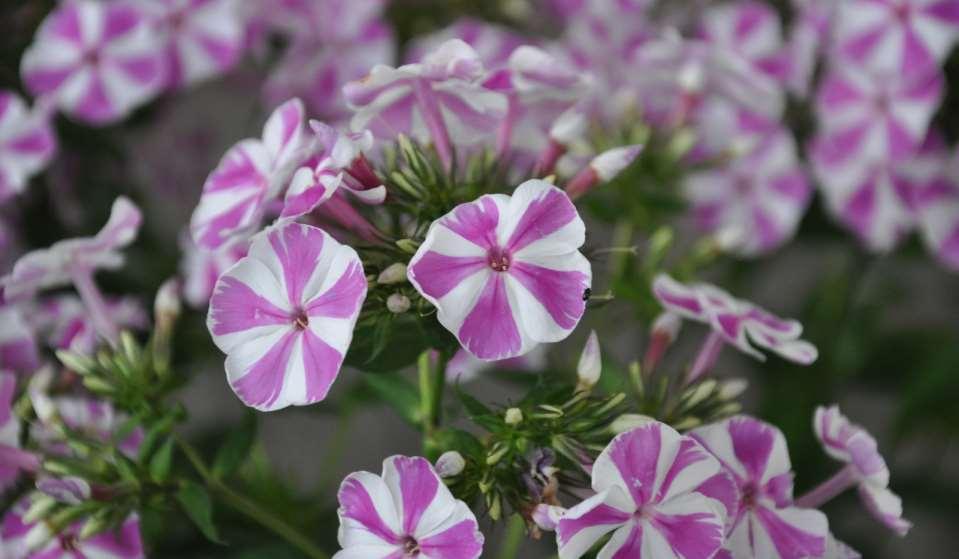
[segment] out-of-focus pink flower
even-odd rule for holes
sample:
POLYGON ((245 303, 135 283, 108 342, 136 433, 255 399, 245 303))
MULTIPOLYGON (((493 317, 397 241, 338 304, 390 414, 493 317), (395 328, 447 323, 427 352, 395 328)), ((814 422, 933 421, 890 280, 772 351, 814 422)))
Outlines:
POLYGON ((727 503, 705 493, 703 487, 723 485, 727 493, 735 493, 732 481, 722 474, 719 462, 692 438, 682 435, 663 423, 652 421, 645 425, 618 435, 598 457, 592 468, 592 488, 597 494, 566 511, 556 525, 560 559, 576 559, 582 556, 609 532, 615 531, 600 552, 600 557, 627 557, 649 559, 664 557, 681 557, 689 559, 710 559, 722 548, 727 515, 735 512, 727 509, 727 503))
MULTIPOLYGON (((45 336, 47 344, 53 349, 64 349, 87 354, 93 354, 97 347, 97 332, 88 312, 80 299, 72 295, 57 295, 42 300, 33 307, 30 318, 31 324, 39 334, 45 336)), ((137 299, 130 297, 106 298, 104 302, 107 311, 118 328, 125 329, 142 329, 147 327, 149 321, 145 310, 137 299)))
POLYGON ((504 95, 482 87, 480 81, 485 75, 486 71, 476 52, 463 41, 454 39, 445 43, 418 63, 404 65, 397 68, 384 65, 376 65, 364 79, 348 83, 343 91, 348 103, 357 111, 351 123, 354 130, 370 129, 377 137, 392 139, 402 132, 425 143, 431 140, 442 162, 448 167, 452 164, 454 146, 468 146, 482 141, 496 130, 507 109, 507 102, 504 95))
POLYGON ((902 75, 935 71, 959 37, 959 8, 954 0, 850 0, 839 3, 835 31, 836 50, 853 65, 864 66, 889 75, 902 75))
POLYGON ((545 367, 547 360, 546 350, 544 346, 539 346, 527 354, 518 357, 492 362, 481 360, 474 356, 467 350, 460 348, 447 363, 446 372, 447 380, 451 382, 467 382, 477 379, 482 372, 492 369, 499 369, 509 371, 526 371, 530 372, 539 371, 545 367))
POLYGON ((456 500, 425 458, 396 455, 384 460, 381 476, 367 471, 354 472, 343 481, 338 492, 340 528, 338 534, 338 541, 342 549, 334 556, 338 559, 388 559, 402 557, 442 557, 446 559, 477 559, 481 555, 484 541, 474 514, 464 502, 456 500))
POLYGON ((693 216, 699 228, 729 242, 724 249, 741 256, 757 256, 778 248, 793 236, 811 198, 811 189, 799 160, 794 139, 789 131, 774 123, 756 126, 756 121, 762 119, 727 106, 736 122, 733 135, 725 135, 727 146, 731 137, 748 136, 742 142, 747 145, 745 153, 734 154, 728 164, 691 173, 686 179, 684 186, 685 195, 692 205, 693 216))
POLYGON ((578 173, 568 182, 565 188, 566 193, 571 199, 576 200, 600 184, 610 181, 632 164, 643 150, 644 145, 629 145, 613 148, 603 152, 596 156, 578 173))
POLYGON ((265 124, 261 138, 249 138, 241 141, 230 148, 206 180, 200 201, 192 216, 190 226, 192 237, 198 246, 208 249, 218 249, 236 235, 257 227, 266 209, 266 204, 282 195, 295 171, 308 157, 311 143, 305 131, 305 112, 302 102, 292 98, 275 109, 265 124))
MULTIPOLYGON (((116 411, 111 403, 90 398, 67 396, 49 397, 40 390, 35 390, 30 393, 36 407, 39 399, 41 406, 46 406, 51 412, 55 412, 68 428, 105 443, 112 442, 117 431, 130 417, 124 413, 116 411)), ((63 438, 62 431, 48 424, 45 418, 41 418, 41 422, 31 424, 30 437, 48 452, 66 455, 71 454, 72 450, 63 438)), ((117 445, 119 450, 128 457, 135 457, 140 449, 144 439, 144 430, 138 427, 117 445)))
POLYGON ((47 165, 55 151, 55 138, 47 115, 39 108, 29 109, 20 97, 12 91, 0 90, 0 203, 24 190, 29 179, 47 165))
POLYGON ((793 0, 795 15, 789 34, 788 45, 790 64, 790 72, 788 78, 788 84, 791 90, 804 98, 810 91, 817 64, 823 54, 831 50, 832 40, 832 31, 836 18, 837 8, 841 0, 793 0))
MULTIPOLYGON (((735 506, 729 513, 725 547, 732 559, 792 559, 824 556, 829 525, 826 516, 817 510, 793 506, 793 475, 785 438, 776 427, 747 416, 736 416, 717 423, 695 429, 689 434, 718 459, 724 469, 735 481, 737 491, 733 493, 735 506)), ((729 495, 722 486, 708 486, 702 490, 708 495, 720 494, 729 495)))
POLYGON ((67 527, 58 535, 52 534, 45 521, 30 523, 25 522, 23 517, 30 508, 30 498, 18 500, 4 516, 0 536, 6 556, 10 559, 74 559, 78 557, 95 557, 105 559, 145 559, 140 533, 138 517, 134 515, 129 516, 116 531, 105 531, 97 535, 84 539, 78 537, 87 521, 80 521, 67 527))
POLYGON ((725 342, 760 360, 765 360, 765 356, 755 346, 767 349, 793 362, 807 365, 817 360, 818 352, 815 346, 800 338, 803 326, 796 321, 782 319, 749 302, 737 299, 717 287, 707 284, 684 285, 661 273, 654 281, 652 289, 656 298, 666 310, 692 320, 709 324, 712 330, 689 373, 688 382, 697 380, 712 368, 725 342))
POLYGON ((263 411, 270 411, 293 405, 308 405, 324 399, 337 376, 352 338, 353 329, 366 294, 367 285, 361 261, 353 249, 339 243, 321 229, 296 223, 286 223, 266 230, 253 237, 248 254, 218 279, 211 301, 207 324, 216 345, 227 354, 226 371, 231 387, 245 404, 263 411))
MULTIPOLYGON (((9 372, 0 371, 0 496, 15 483, 21 472, 25 470, 36 471, 40 464, 40 459, 33 454, 20 449, 20 437, 21 425, 12 408, 17 382, 17 377, 9 372)), ((2 550, 2 539, 0 539, 0 550, 2 550)))
POLYGON ((180 244, 183 256, 181 261, 180 272, 183 279, 183 296, 187 303, 195 308, 202 308, 206 307, 213 292, 217 279, 247 253, 248 240, 238 237, 214 250, 210 250, 198 247, 194 244, 188 235, 182 235, 180 244))
POLYGON ((709 8, 702 16, 700 33, 706 41, 728 48, 746 59, 758 70, 778 81, 783 81, 791 74, 789 51, 784 47, 780 17, 770 4, 753 0, 746 0, 738 2, 715 5, 709 8))
POLYGON ((181 87, 228 72, 238 61, 243 51, 244 21, 238 0, 141 0, 139 5, 144 8, 154 32, 158 36, 164 57, 164 73, 166 86, 172 88, 181 87))
POLYGON ((461 204, 432 224, 423 243, 410 262, 408 272, 409 280, 423 296, 437 307, 439 322, 456 336, 463 347, 482 360, 500 360, 525 354, 540 343, 561 341, 573 330, 585 311, 584 292, 591 284, 590 262, 577 250, 584 243, 585 226, 566 194, 545 181, 533 179, 521 184, 512 195, 486 195, 473 202, 461 204))
POLYGON ((573 66, 536 47, 524 45, 514 50, 510 56, 505 67, 491 74, 484 82, 485 87, 504 93, 508 102, 506 114, 500 126, 497 141, 497 149, 500 154, 514 157, 525 154, 528 159, 545 149, 549 143, 551 127, 562 114, 584 98, 590 86, 590 79, 573 66))
POLYGON ((72 117, 90 124, 101 125, 117 121, 158 94, 163 84, 162 49, 141 8, 131 1, 102 2, 94 0, 66 0, 47 16, 21 60, 21 74, 27 89, 37 96, 49 96, 61 110, 72 117))
MULTIPOLYGON (((361 78, 375 65, 392 63, 395 56, 395 42, 391 30, 381 18, 383 0, 327 0, 302 3, 302 13, 292 19, 291 43, 264 85, 264 96, 271 106, 293 96, 303 99, 311 114, 331 122, 339 122, 349 117, 349 110, 340 89, 347 83, 361 78)), ((276 11, 271 2, 266 9, 276 11)))
POLYGON ((914 169, 913 165, 920 166, 916 171, 922 173, 921 181, 915 193, 915 207, 919 229, 928 248, 944 265, 959 272, 959 150, 949 159, 944 152, 945 147, 939 146, 930 156, 910 165, 907 169, 914 169))
POLYGON ((863 428, 850 422, 840 411, 837 405, 820 407, 816 410, 813 423, 816 435, 827 454, 848 466, 799 500, 811 506, 820 506, 848 488, 857 487, 862 502, 871 515, 888 528, 903 537, 913 525, 902 517, 902 500, 888 488, 890 473, 885 461, 879 452, 876 440, 863 428))
POLYGON ((23 374, 34 373, 40 366, 40 360, 35 333, 25 319, 21 305, 5 304, 0 304, 0 370, 12 371, 23 374))
POLYGON ((462 40, 473 48, 486 67, 495 70, 505 67, 510 56, 519 46, 531 44, 531 38, 520 35, 508 28, 468 17, 459 19, 444 29, 415 39, 408 45, 406 62, 418 62, 447 41, 453 39, 462 40))

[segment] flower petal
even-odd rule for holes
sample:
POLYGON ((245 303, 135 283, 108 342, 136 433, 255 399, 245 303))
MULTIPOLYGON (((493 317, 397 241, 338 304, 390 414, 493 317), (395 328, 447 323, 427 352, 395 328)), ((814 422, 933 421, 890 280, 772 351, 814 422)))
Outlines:
POLYGON ((382 478, 369 472, 360 472, 351 473, 342 483, 338 492, 340 528, 338 534, 338 540, 341 547, 349 549, 359 546, 372 546, 397 545, 402 542, 401 522, 390 489, 382 478))
POLYGON ((600 492, 568 510, 558 523, 556 528, 558 551, 560 559, 577 559, 583 555, 607 533, 618 528, 630 520, 633 509, 623 510, 613 503, 621 503, 630 501, 617 486, 600 492))

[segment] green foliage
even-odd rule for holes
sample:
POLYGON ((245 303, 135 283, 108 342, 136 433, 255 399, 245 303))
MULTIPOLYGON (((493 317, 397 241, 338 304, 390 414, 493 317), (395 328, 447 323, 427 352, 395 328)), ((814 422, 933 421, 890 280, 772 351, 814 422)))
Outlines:
POLYGON ((209 494, 205 488, 197 483, 186 481, 176 493, 176 498, 183 511, 210 541, 223 544, 213 520, 213 505, 209 494))

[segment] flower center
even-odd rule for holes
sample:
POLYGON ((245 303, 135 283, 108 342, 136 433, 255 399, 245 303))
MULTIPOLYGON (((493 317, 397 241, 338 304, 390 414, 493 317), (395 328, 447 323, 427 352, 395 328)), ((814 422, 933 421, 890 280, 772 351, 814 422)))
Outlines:
POLYGON ((62 551, 72 552, 77 550, 78 539, 76 535, 70 534, 62 534, 59 538, 62 551))
POLYGON ((304 310, 300 309, 295 315, 294 322, 295 325, 298 330, 305 330, 309 325, 309 318, 304 310))
POLYGON ((742 488, 742 507, 750 509, 755 507, 758 495, 758 487, 753 483, 749 483, 742 488))
POLYGON ((414 557, 419 554, 420 551, 418 542, 411 536, 407 536, 403 543, 403 548, 404 552, 407 557, 414 557))
POLYGON ((500 248, 497 247, 489 250, 488 259, 489 265, 494 271, 501 272, 508 271, 511 263, 511 259, 508 252, 500 248))
POLYGON ((83 58, 83 62, 87 65, 94 66, 98 66, 100 62, 100 53, 98 48, 92 48, 84 53, 83 58))

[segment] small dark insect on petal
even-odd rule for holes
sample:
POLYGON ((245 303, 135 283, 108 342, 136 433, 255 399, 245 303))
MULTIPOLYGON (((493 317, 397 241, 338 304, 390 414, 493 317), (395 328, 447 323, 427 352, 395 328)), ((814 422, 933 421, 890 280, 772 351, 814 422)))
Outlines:
POLYGON ((590 288, 585 288, 582 297, 583 302, 584 301, 588 301, 590 298, 592 293, 590 288))

